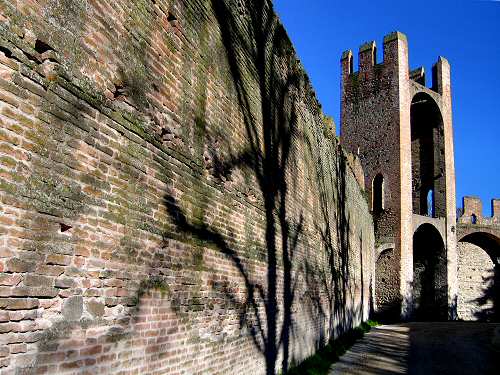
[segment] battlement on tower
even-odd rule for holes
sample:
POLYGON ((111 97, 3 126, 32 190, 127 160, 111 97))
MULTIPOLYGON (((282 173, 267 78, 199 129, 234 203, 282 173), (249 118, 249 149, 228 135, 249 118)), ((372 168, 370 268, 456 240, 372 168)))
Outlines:
POLYGON ((354 71, 354 64, 353 62, 354 58, 352 50, 347 50, 342 55, 343 75, 344 79, 353 74, 370 71, 377 65, 386 65, 395 63, 394 54, 402 45, 407 46, 407 40, 405 35, 399 32, 394 32, 385 36, 383 46, 384 44, 384 56, 382 64, 377 64, 377 49, 376 42, 374 41, 367 42, 361 45, 358 52, 358 71, 354 71))
POLYGON ((460 223, 468 223, 477 224, 475 223, 487 224, 500 223, 500 199, 496 198, 491 200, 492 217, 483 217, 483 205, 482 201, 479 197, 473 196, 464 196, 463 199, 463 206, 461 215, 458 219, 460 223))
MULTIPOLYGON (((408 64, 408 43, 406 35, 398 31, 395 31, 385 36, 383 40, 383 61, 377 62, 377 46, 375 41, 366 42, 359 47, 358 52, 358 59, 357 70, 354 69, 354 56, 352 50, 347 50, 343 52, 341 60, 342 72, 342 81, 344 85, 348 83, 350 77, 358 81, 368 81, 379 76, 381 71, 398 69, 405 63, 404 69, 409 72, 407 78, 424 86, 426 85, 426 73, 423 67, 410 71, 408 64)), ((430 88, 436 92, 442 93, 443 88, 449 84, 449 65, 447 60, 440 56, 432 69, 432 80, 430 88)))

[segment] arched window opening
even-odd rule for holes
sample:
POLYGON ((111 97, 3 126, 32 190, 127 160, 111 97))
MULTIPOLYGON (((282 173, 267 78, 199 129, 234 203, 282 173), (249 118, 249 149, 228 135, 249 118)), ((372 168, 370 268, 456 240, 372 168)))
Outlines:
POLYGON ((477 222, 477 218, 475 214, 472 214, 471 217, 471 222, 472 224, 476 224, 477 222))
POLYGON ((380 214, 384 209, 384 180, 382 174, 377 174, 373 180, 372 193, 372 210, 374 214, 380 214))
POLYGON ((435 215, 434 210, 434 193, 433 189, 429 189, 428 193, 427 194, 427 216, 432 217, 436 216, 435 215))
POLYGON ((420 92, 413 97, 410 109, 411 141, 412 173, 412 197, 413 213, 435 217, 446 217, 446 170, 444 150, 444 124, 440 109, 435 100, 426 93, 420 92), (432 189, 432 206, 428 197, 429 189, 432 189))
POLYGON ((349 74, 352 74, 354 71, 353 57, 352 54, 349 58, 349 74))

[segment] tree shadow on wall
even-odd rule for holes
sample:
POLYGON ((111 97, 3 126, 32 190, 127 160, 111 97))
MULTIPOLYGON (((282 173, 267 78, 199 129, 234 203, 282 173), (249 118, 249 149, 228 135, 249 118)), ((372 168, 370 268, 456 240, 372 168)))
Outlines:
POLYGON ((478 320, 490 322, 500 322, 500 264, 496 263, 491 275, 483 278, 483 284, 486 285, 483 291, 483 295, 473 301, 481 308, 474 315, 478 320))
MULTIPOLYGON (((76 245, 86 242, 80 237, 85 231, 74 225, 83 216, 89 214, 89 207, 94 206, 102 207, 106 206, 101 198, 96 198, 77 183, 68 183, 64 177, 69 169, 84 170, 78 157, 63 152, 69 143, 77 144, 84 139, 83 132, 74 130, 77 124, 85 124, 91 107, 118 115, 122 113, 139 112, 150 116, 154 109, 148 98, 153 86, 153 78, 147 74, 149 48, 157 16, 151 16, 147 21, 146 31, 141 42, 131 36, 121 36, 112 49, 122 62, 118 68, 119 82, 115 83, 114 99, 107 101, 99 92, 87 93, 84 79, 76 85, 72 82, 73 75, 57 77, 57 81, 40 87, 42 110, 35 129, 40 139, 30 156, 30 170, 20 196, 29 199, 29 207, 38 213, 25 216, 26 228, 24 235, 29 241, 28 247, 20 250, 30 250, 29 256, 43 267, 48 255, 62 251, 65 256, 74 256, 76 245), (69 102, 53 99, 68 90, 64 96, 69 102), (73 93, 87 102, 84 106, 79 103, 73 93)), ((86 290, 85 299, 81 295, 81 290, 65 299, 61 309, 61 314, 52 319, 51 326, 39 332, 36 351, 32 361, 16 368, 16 373, 30 373, 50 362, 51 354, 57 350, 70 353, 74 361, 66 365, 85 366, 87 371, 97 371, 99 367, 95 360, 84 361, 86 345, 117 344, 133 337, 135 323, 141 323, 140 311, 150 294, 164 294, 165 280, 156 276, 155 261, 161 257, 160 250, 141 249, 140 219, 134 218, 131 223, 127 220, 116 222, 123 225, 124 233, 119 244, 120 251, 109 252, 116 263, 146 265, 146 274, 151 275, 140 281, 125 277, 120 292, 130 293, 130 297, 121 295, 106 299, 116 301, 104 305, 90 289, 86 290), (95 329, 96 337, 88 340, 91 344, 70 340, 73 334, 86 329, 95 329), (103 318, 105 308, 123 308, 123 313, 116 313, 114 322, 103 318)), ((145 183, 137 162, 122 162, 127 150, 119 150, 118 155, 114 155, 117 167, 128 179, 128 188, 120 190, 125 196, 128 192, 137 193, 135 186, 145 183)), ((93 192, 110 187, 99 172, 100 166, 81 175, 81 180, 92 186, 93 192)), ((78 36, 84 32, 87 16, 83 13, 75 14, 61 5, 62 9, 72 17, 60 20, 72 26, 72 32, 78 36), (78 17, 78 23, 73 23, 74 17, 78 17)), ((136 202, 124 202, 115 196, 115 204, 126 207, 120 210, 107 209, 106 214, 119 214, 126 217, 137 207, 136 202)), ((99 278, 103 280, 123 277, 122 269, 101 269, 99 278)), ((44 33, 37 29, 43 41, 36 40, 48 51, 62 53, 60 46, 45 43, 44 33)), ((83 269, 68 267, 73 277, 90 278, 83 269)), ((142 4, 132 4, 127 16, 140 18, 137 8, 142 4)), ((8 57, 17 52, 16 46, 10 46, 1 50, 8 57)), ((103 254, 109 250, 109 243, 102 242, 99 246, 103 254)), ((53 33, 56 40, 58 33, 63 34, 64 29, 46 28, 53 33)), ((73 293, 76 283, 70 283, 62 288, 73 293)), ((93 135, 88 137, 94 146, 101 144, 93 135)), ((128 27, 133 30, 136 24, 128 21, 128 27)), ((101 352, 96 352, 89 355, 96 358, 101 352)), ((33 75, 39 82, 39 72, 33 75)), ((115 353, 114 348, 110 350, 113 357, 115 353)), ((144 214, 144 208, 137 210, 144 214)))
MULTIPOLYGON (((231 235, 231 229, 226 230, 202 218, 194 218, 184 209, 182 200, 167 194, 164 199, 170 218, 180 232, 210 247, 214 247, 229 259, 244 281, 245 287, 245 302, 238 303, 239 309, 240 328, 248 330, 255 346, 264 355, 267 374, 275 374, 278 367, 286 374, 291 360, 290 345, 294 334, 293 307, 301 272, 305 272, 304 278, 308 284, 315 283, 312 267, 296 267, 296 257, 304 230, 303 210, 300 206, 290 209, 291 187, 295 182, 293 169, 296 143, 303 141, 304 136, 298 128, 299 107, 298 102, 306 96, 304 77, 301 69, 291 53, 292 48, 283 28, 274 14, 270 2, 265 0, 240 3, 237 9, 224 1, 213 0, 211 5, 220 29, 229 69, 243 120, 246 148, 237 152, 230 151, 227 156, 214 158, 214 173, 216 178, 227 176, 237 169, 244 169, 250 172, 257 185, 262 202, 264 221, 264 244, 266 280, 262 283, 254 279, 246 258, 239 250, 231 235), (248 71, 254 71, 255 87, 249 82, 248 71), (244 17, 245 26, 239 17, 244 17), (278 366, 280 356, 282 364, 278 366)), ((329 308, 336 312, 329 318, 331 327, 336 316, 344 318, 343 307, 347 291, 348 261, 347 253, 339 260, 335 259, 336 250, 331 232, 330 213, 335 212, 338 225, 336 232, 343 249, 348 247, 348 224, 342 203, 345 196, 345 185, 339 183, 336 208, 328 205, 328 192, 323 192, 320 204, 324 210, 322 219, 326 220, 322 228, 321 241, 327 241, 325 252, 329 254, 330 269, 324 270, 323 286, 329 288, 329 308), (339 263, 341 271, 336 271, 339 263)), ((345 160, 336 172, 342 181, 345 172, 345 160)), ((228 298, 236 303, 239 298, 228 291, 228 298)), ((318 306, 321 310, 320 296, 322 292, 318 289, 318 306)), ((203 118, 197 118, 197 123, 203 124, 203 118)), ((206 205, 208 201, 200 203, 206 205)))
MULTIPOLYGON (((326 143, 332 153, 329 158, 318 161, 315 173, 318 186, 317 195, 319 199, 320 221, 315 223, 315 229, 320 238, 320 247, 322 251, 320 259, 326 259, 324 263, 315 262, 312 258, 306 257, 304 267, 304 274, 309 296, 315 311, 309 312, 318 325, 328 322, 327 329, 322 329, 321 333, 327 334, 319 337, 317 343, 317 350, 327 344, 328 339, 345 332, 351 327, 354 320, 362 314, 363 308, 362 303, 350 310, 347 307, 349 302, 354 305, 354 294, 349 284, 350 273, 349 268, 351 253, 349 238, 350 223, 345 204, 347 197, 346 184, 347 162, 339 145, 334 141, 326 143), (337 147, 338 157, 332 154, 337 147), (323 308, 325 299, 326 305, 327 309, 323 308)), ((305 139, 310 155, 316 155, 326 150, 316 150, 310 139, 305 139)), ((361 280, 363 280, 363 268, 361 264, 361 280)), ((362 247, 362 237, 359 243, 362 247)), ((362 251, 360 253, 362 262, 362 251)))
MULTIPOLYGON (((218 227, 203 220, 194 220, 181 208, 182 202, 167 194, 164 200, 170 217, 179 231, 209 246, 214 247, 228 258, 244 280, 246 297, 245 304, 239 304, 240 328, 248 328, 255 345, 265 357, 267 374, 275 374, 280 348, 283 349, 283 372, 287 371, 289 359, 289 343, 292 326, 292 307, 295 296, 295 287, 292 275, 292 266, 297 245, 302 232, 302 215, 294 223, 287 213, 288 186, 290 177, 288 164, 291 157, 294 127, 297 117, 294 96, 299 95, 299 72, 291 71, 284 77, 279 76, 279 55, 285 56, 289 46, 284 31, 273 14, 267 1, 259 0, 241 5, 250 22, 248 30, 242 30, 237 17, 226 2, 213 0, 212 7, 220 28, 232 79, 234 83, 240 110, 243 116, 247 146, 243 151, 215 160, 215 177, 228 176, 236 167, 250 170, 256 181, 262 197, 265 218, 266 280, 265 286, 253 280, 243 255, 238 252, 232 238, 218 227), (254 64, 258 88, 249 87, 246 82, 242 54, 250 54, 249 58, 254 64), (256 91, 259 102, 254 104, 251 90, 256 91), (258 119, 255 112, 260 113, 263 120, 258 119), (279 271, 280 264, 284 268, 279 271)), ((237 301, 237 295, 228 295, 229 299, 237 301)), ((197 118, 197 123, 203 123, 203 118, 197 118)))
MULTIPOLYGON (((333 171, 327 171, 328 159, 324 157, 317 171, 321 223, 315 223, 329 265, 319 272, 316 264, 306 262, 306 267, 297 267, 297 255, 305 229, 302 206, 288 202, 293 193, 290 188, 294 183, 295 143, 303 141, 305 137, 297 128, 300 113, 299 102, 308 100, 305 79, 300 66, 290 52, 292 48, 283 28, 272 11, 270 0, 262 0, 240 3, 238 8, 220 0, 212 0, 212 8, 220 29, 230 73, 244 124, 244 136, 248 146, 243 150, 219 158, 214 145, 208 145, 213 163, 213 174, 215 178, 223 180, 238 168, 248 170, 256 182, 262 202, 264 221, 264 247, 265 282, 256 281, 247 258, 233 237, 231 227, 221 227, 205 219, 204 215, 193 215, 185 210, 183 201, 172 194, 165 194, 164 201, 169 217, 182 237, 189 237, 202 246, 215 248, 229 259, 245 283, 245 303, 241 303, 236 292, 221 283, 214 283, 214 288, 222 292, 239 313, 240 327, 246 328, 265 359, 267 373, 274 375, 281 359, 283 373, 287 372, 291 356, 290 349, 295 331, 292 308, 296 299, 296 290, 302 276, 307 287, 318 285, 306 298, 316 301, 320 315, 310 312, 312 320, 321 325, 328 316, 328 333, 333 332, 336 318, 343 322, 344 328, 350 324, 352 317, 347 314, 345 307, 348 296, 352 294, 347 285, 349 276, 349 222, 343 205, 346 195, 345 180, 346 166, 344 158, 337 160, 333 171), (322 302, 325 294, 328 302, 326 311, 322 302), (336 196, 335 204, 330 203, 332 194, 336 196), (337 192, 327 190, 330 183, 337 192), (249 71, 254 73, 249 81, 249 71)), ((134 333, 134 324, 145 318, 139 314, 142 306, 146 309, 150 293, 160 293, 165 286, 165 279, 159 275, 161 268, 173 269, 172 260, 159 249, 141 248, 142 215, 123 223, 125 233, 119 246, 124 252, 111 255, 121 262, 138 264, 148 276, 142 282, 129 279, 120 291, 133 290, 130 300, 117 295, 111 298, 127 306, 118 320, 104 330, 100 339, 116 343, 128 340, 134 333)), ((145 99, 151 89, 147 74, 147 60, 139 58, 128 67, 121 68, 121 80, 115 83, 114 97, 127 109, 136 110, 149 115, 153 110, 145 99)), ((81 314, 68 324, 56 324, 43 335, 36 362, 43 363, 46 354, 69 339, 73 331, 108 324, 100 318, 88 323, 78 320, 81 314)), ((208 134, 204 120, 207 99, 206 93, 195 99, 204 107, 195 117, 195 138, 205 134, 204 143, 216 142, 217 134, 208 134)), ((132 55, 147 56, 146 42, 136 46, 135 42, 126 40, 125 49, 132 55)), ((318 139, 308 139, 310 155, 318 159, 318 139)), ((171 301, 175 311, 183 312, 185 301, 177 301, 174 296, 171 301)), ((199 178, 193 191, 203 185, 203 173, 193 168, 194 173, 199 178)), ((102 279, 111 278, 121 270, 103 270, 102 279)), ((197 203, 205 207, 214 201, 200 199, 197 203)), ((125 174, 136 175, 135 164, 125 174)), ((135 211, 134 206, 125 205, 124 212, 135 211)), ((133 185, 145 184, 144 180, 136 179, 133 185)), ((318 347, 324 343, 326 337, 320 337, 318 347)), ((206 86, 206 81, 201 80, 200 86, 206 86)), ((164 233, 164 240, 169 241, 168 235, 164 233)), ((128 56, 117 54, 126 60, 128 56)))
POLYGON ((500 322, 500 239, 497 237, 490 234, 479 232, 474 232, 461 239, 461 241, 470 243, 479 247, 489 256, 493 264, 493 268, 490 274, 483 278, 483 295, 472 301, 480 308, 474 313, 475 318, 482 321, 495 322, 500 322))

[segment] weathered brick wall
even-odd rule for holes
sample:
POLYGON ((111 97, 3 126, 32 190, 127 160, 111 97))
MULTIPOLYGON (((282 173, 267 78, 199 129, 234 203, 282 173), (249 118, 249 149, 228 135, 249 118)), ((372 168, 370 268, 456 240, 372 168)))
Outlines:
POLYGON ((492 218, 492 222, 496 224, 500 224, 500 199, 492 199, 492 214, 493 214, 492 218))
POLYGON ((401 57, 402 44, 406 46, 406 37, 396 32, 385 38, 383 48, 383 62, 376 62, 375 42, 363 44, 359 50, 357 71, 351 68, 353 56, 350 51, 344 53, 342 58, 341 141, 347 150, 358 156, 365 172, 365 184, 368 198, 372 199, 372 182, 379 173, 383 176, 383 198, 384 206, 382 211, 374 215, 376 240, 377 244, 396 243, 395 249, 382 255, 377 261, 377 308, 381 311, 393 310, 394 315, 399 315, 401 296, 400 280, 401 248, 398 243, 399 230, 401 221, 400 208, 401 204, 400 131, 400 89, 400 79, 399 66, 407 67, 407 50, 403 51, 404 58, 401 57))
POLYGON ((326 128, 322 111, 290 43, 268 1, 173 0, 169 1, 10 1, 0 0, 0 365, 3 373, 153 374, 271 373, 285 364, 306 358, 332 335, 367 318, 372 294, 374 237, 372 222, 364 196, 333 134, 326 128))
POLYGON ((465 223, 471 223, 472 214, 476 216, 477 222, 481 221, 483 214, 483 208, 481 199, 478 197, 465 196, 467 197, 463 197, 463 211, 459 221, 465 223))
POLYGON ((493 209, 493 217, 482 216, 482 209, 483 205, 481 199, 477 197, 463 197, 462 215, 458 219, 457 229, 458 249, 458 318, 465 320, 500 321, 500 226, 498 222, 498 212, 495 207, 499 199, 494 199, 490 202, 493 209), (476 216, 474 221, 472 215, 476 216))
POLYGON ((376 297, 377 309, 383 310, 385 306, 389 306, 393 303, 394 295, 394 291, 398 289, 397 279, 389 276, 394 272, 394 258, 395 256, 393 248, 389 248, 380 254, 376 261, 376 297))
POLYGON ((493 317, 493 310, 499 307, 494 305, 495 271, 495 267, 491 258, 483 248, 468 242, 458 242, 458 291, 459 289, 457 308, 459 319, 468 320, 486 320, 493 317))

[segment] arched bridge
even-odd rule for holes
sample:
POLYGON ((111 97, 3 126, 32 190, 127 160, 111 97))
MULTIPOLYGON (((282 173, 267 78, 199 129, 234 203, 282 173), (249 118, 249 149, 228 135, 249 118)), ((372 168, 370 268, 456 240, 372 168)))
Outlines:
POLYGON ((457 242, 464 241, 473 243, 481 247, 483 247, 485 241, 491 245, 500 248, 500 225, 493 225, 495 224, 485 225, 463 224, 459 223, 457 226, 457 242))

